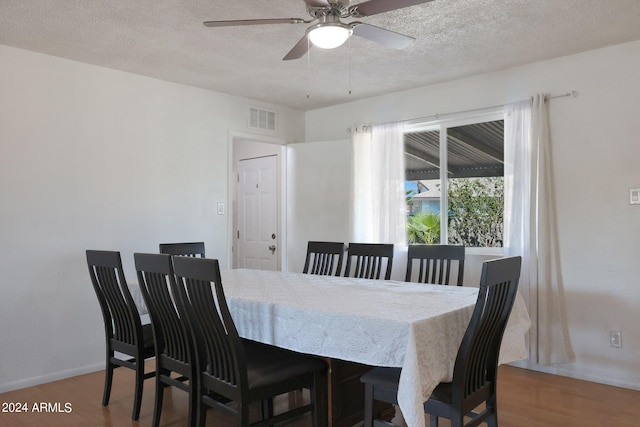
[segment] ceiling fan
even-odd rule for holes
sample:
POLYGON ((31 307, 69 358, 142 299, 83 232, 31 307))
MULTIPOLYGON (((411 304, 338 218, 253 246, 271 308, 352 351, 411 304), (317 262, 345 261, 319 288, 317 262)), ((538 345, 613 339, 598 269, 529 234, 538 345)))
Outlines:
POLYGON ((303 0, 312 19, 308 20, 300 18, 276 18, 237 20, 205 21, 204 26, 212 27, 275 24, 308 24, 318 22, 308 27, 305 34, 287 54, 282 60, 290 60, 300 58, 306 54, 311 44, 326 49, 336 48, 341 45, 352 35, 362 37, 392 48, 401 49, 408 47, 415 39, 412 37, 379 27, 357 21, 345 23, 341 19, 365 17, 428 2, 433 0, 370 0, 354 5, 349 5, 349 0, 303 0))

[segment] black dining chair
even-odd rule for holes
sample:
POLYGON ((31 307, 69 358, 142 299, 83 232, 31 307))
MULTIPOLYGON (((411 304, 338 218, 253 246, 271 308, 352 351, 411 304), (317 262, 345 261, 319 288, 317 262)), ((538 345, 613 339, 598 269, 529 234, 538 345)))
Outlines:
POLYGON ((310 241, 308 243, 305 263, 303 269, 303 273, 319 275, 329 275, 340 276, 342 272, 342 268, 345 250, 345 244, 341 242, 332 242, 310 241))
POLYGON ((407 282, 413 282, 449 285, 452 274, 452 266, 454 276, 456 280, 455 284, 459 286, 463 284, 465 253, 465 247, 461 245, 437 245, 413 244, 408 246, 407 266, 405 280, 407 282), (417 267, 416 271, 412 268, 417 267))
POLYGON ((138 420, 141 406, 144 380, 155 376, 155 371, 145 372, 145 360, 154 356, 154 343, 151 324, 142 325, 139 312, 132 297, 125 277, 119 252, 109 251, 87 250, 86 255, 91 281, 100 305, 104 321, 106 348, 106 357, 105 380, 102 405, 108 406, 110 398, 114 369, 118 367, 125 367, 135 371, 135 388, 132 420, 138 420))
POLYGON ((319 358, 305 355, 260 343, 240 339, 227 305, 222 285, 218 261, 214 259, 175 257, 176 291, 178 308, 182 318, 186 319, 194 338, 199 376, 198 426, 204 426, 208 407, 221 407, 235 415, 237 426, 259 425, 268 426, 294 418, 306 412, 312 412, 313 426, 318 427, 325 424, 326 380, 326 363, 319 358), (301 389, 310 389, 311 403, 273 415, 273 397, 301 389), (262 412, 263 419, 250 425, 249 408, 251 402, 269 402, 267 411, 262 412), (230 399, 234 404, 222 403, 220 397, 230 399))
POLYGON ((205 242, 186 242, 184 243, 163 243, 159 244, 159 252, 162 254, 197 257, 205 258, 205 242))
POLYGON ((349 277, 373 279, 379 279, 383 270, 383 266, 386 264, 384 276, 384 280, 389 280, 391 275, 394 250, 394 244, 349 243, 344 277, 349 277))
MULTIPOLYGON (((496 386, 499 355, 503 334, 515 300, 521 268, 521 256, 488 261, 483 264, 479 292, 474 311, 459 348, 455 362, 452 382, 439 384, 434 390, 428 400, 424 402, 424 412, 430 414, 431 427, 438 427, 438 417, 449 418, 452 427, 475 426, 485 422, 490 426, 497 427, 497 409, 496 386), (486 406, 479 412, 474 412, 483 402, 486 406), (464 417, 471 417, 470 421, 465 424, 464 417)), ((397 404, 397 396, 400 368, 375 368, 362 376, 361 380, 365 385, 365 418, 364 427, 373 427, 372 410, 374 400, 397 404)))
POLYGON ((163 254, 149 254, 135 253, 134 257, 139 285, 150 315, 155 341, 156 371, 156 382, 154 408, 152 426, 157 427, 160 422, 165 387, 173 386, 188 393, 189 400, 188 426, 196 426, 196 418, 198 379, 193 342, 185 322, 180 317, 176 309, 174 296, 175 282, 171 255, 163 254))

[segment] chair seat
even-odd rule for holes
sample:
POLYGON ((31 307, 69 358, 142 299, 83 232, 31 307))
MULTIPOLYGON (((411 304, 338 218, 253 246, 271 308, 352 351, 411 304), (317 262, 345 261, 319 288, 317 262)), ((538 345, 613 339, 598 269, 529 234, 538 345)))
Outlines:
MULTIPOLYGON (((151 324, 143 324, 142 327, 142 338, 143 354, 146 359, 155 355, 155 341, 151 324)), ((123 347, 123 344, 119 343, 115 337, 111 339, 113 347, 118 351, 122 351, 123 347)))
POLYGON ((302 354, 276 347, 252 341, 245 340, 244 342, 246 356, 248 381, 249 389, 256 390, 265 386, 273 386, 274 383, 287 381, 290 379, 299 377, 306 374, 311 374, 316 371, 326 369, 326 364, 322 359, 315 357, 302 354))
POLYGON ((450 404, 452 401, 452 383, 440 383, 433 391, 431 397, 430 395, 430 400, 435 400, 441 402, 450 404))
POLYGON ((382 387, 397 390, 401 372, 401 368, 376 367, 361 376, 361 382, 366 383, 370 383, 377 387, 382 387))
MULTIPOLYGON (((364 383, 369 383, 374 385, 374 387, 380 387, 392 390, 397 390, 400 377, 401 369, 397 368, 377 367, 362 375, 361 380, 364 383)), ((431 400, 436 400, 445 403, 451 403, 452 389, 452 383, 440 383, 433 391, 430 397, 431 400)))

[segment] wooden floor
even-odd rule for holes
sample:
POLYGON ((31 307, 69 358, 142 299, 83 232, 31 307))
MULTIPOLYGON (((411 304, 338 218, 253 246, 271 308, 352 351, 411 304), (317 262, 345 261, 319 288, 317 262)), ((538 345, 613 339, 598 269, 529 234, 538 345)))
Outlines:
MULTIPOLYGON (((640 427, 640 392, 540 373, 503 365, 500 369, 498 386, 499 406, 499 421, 501 427, 576 426, 599 426, 640 427)), ((100 405, 103 386, 103 371, 6 393, 0 395, 0 426, 6 427, 39 426, 53 427, 60 426, 111 426, 150 426, 153 410, 154 379, 146 380, 140 419, 137 423, 130 420, 133 397, 133 378, 131 370, 117 369, 115 375, 110 405, 106 409, 100 405), (16 408, 12 404, 28 409, 27 413, 9 413, 16 408), (45 410, 34 413, 34 405, 45 410)), ((161 421, 161 426, 182 426, 186 424, 187 406, 186 393, 174 389, 165 393, 165 401, 161 421)), ((227 414, 209 410, 207 426, 226 427, 232 425, 227 414)), ((289 424, 290 427, 311 426, 308 416, 289 424)), ((278 403, 285 406, 288 401, 284 398, 278 403)), ((442 421, 441 426, 448 426, 448 422, 442 421)))

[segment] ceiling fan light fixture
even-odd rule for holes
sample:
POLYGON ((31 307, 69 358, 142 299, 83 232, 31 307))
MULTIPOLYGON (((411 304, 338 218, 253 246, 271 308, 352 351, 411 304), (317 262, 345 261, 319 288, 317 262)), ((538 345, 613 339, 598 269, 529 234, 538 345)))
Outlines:
POLYGON ((308 36, 312 44, 320 48, 327 49, 331 49, 336 48, 345 43, 352 33, 352 27, 348 25, 340 23, 322 23, 324 24, 319 24, 309 29, 308 36))

